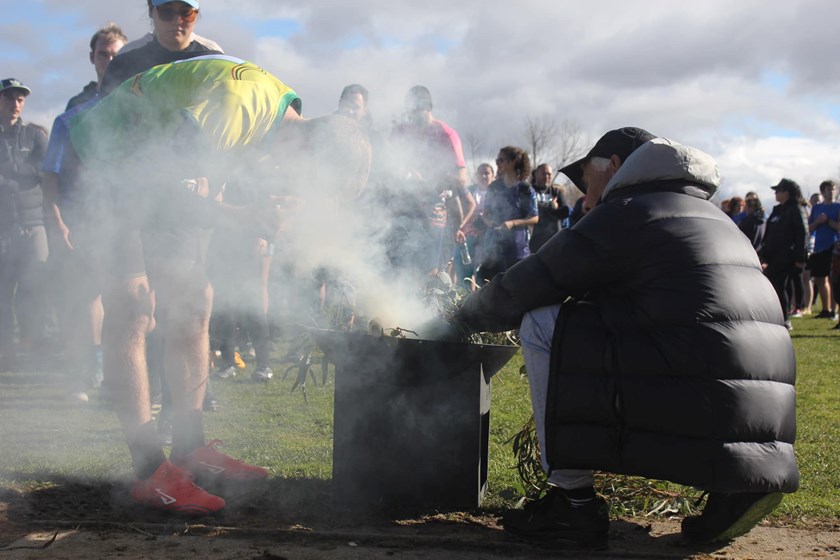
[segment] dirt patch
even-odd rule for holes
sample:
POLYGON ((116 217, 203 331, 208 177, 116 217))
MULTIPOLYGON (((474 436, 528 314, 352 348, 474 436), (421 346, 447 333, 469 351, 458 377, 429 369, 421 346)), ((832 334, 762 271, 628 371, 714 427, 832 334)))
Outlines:
POLYGON ((222 558, 256 560, 301 559, 343 559, 429 558, 454 559, 555 557, 585 559, 630 558, 720 560, 750 559, 755 560, 826 559, 840 557, 840 527, 831 524, 801 528, 761 526, 724 547, 689 547, 679 538, 679 520, 620 519, 612 522, 608 551, 546 551, 515 540, 502 531, 493 512, 420 514, 403 512, 380 512, 363 514, 350 510, 337 510, 330 504, 328 483, 321 481, 271 479, 268 483, 227 495, 228 505, 224 514, 191 524, 175 517, 166 517, 129 505, 126 483, 86 483, 56 480, 42 488, 27 490, 0 490, 0 560, 10 559, 169 558, 222 558))

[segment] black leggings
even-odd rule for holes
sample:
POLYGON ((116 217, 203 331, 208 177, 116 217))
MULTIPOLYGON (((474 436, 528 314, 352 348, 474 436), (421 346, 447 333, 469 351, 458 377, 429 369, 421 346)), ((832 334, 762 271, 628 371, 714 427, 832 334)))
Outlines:
POLYGON ((786 264, 778 265, 770 264, 765 270, 765 276, 769 279, 775 290, 779 299, 782 309, 785 321, 789 321, 789 300, 787 292, 787 284, 790 278, 799 272, 797 268, 793 264, 785 265, 786 264))

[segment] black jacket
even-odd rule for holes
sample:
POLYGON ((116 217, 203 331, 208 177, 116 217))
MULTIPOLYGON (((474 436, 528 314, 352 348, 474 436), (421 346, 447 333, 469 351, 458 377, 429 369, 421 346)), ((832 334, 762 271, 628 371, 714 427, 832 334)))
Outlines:
POLYGON ((40 168, 46 148, 47 134, 45 128, 32 124, 25 124, 19 119, 10 128, 0 131, 0 233, 7 232, 16 227, 33 227, 43 225, 43 199, 40 168))
POLYGON ((637 148, 609 183, 600 204, 572 228, 558 233, 541 249, 466 299, 460 313, 463 320, 478 331, 516 328, 525 312, 539 307, 563 303, 554 332, 547 406, 545 455, 552 469, 588 468, 668 480, 717 492, 795 491, 798 486, 798 471, 792 445, 795 438, 795 357, 776 294, 763 274, 755 251, 730 218, 708 201, 717 188, 717 168, 709 156, 661 138, 637 148))
POLYGON ((773 266, 791 266, 795 263, 805 263, 807 259, 807 243, 808 235, 807 217, 801 206, 795 200, 790 200, 786 203, 774 206, 771 214, 766 223, 763 244, 760 250, 761 261, 773 266))
POLYGON ((570 209, 566 204, 562 189, 552 185, 539 188, 533 186, 537 195, 539 215, 539 221, 534 227, 530 242, 530 252, 535 252, 561 229, 560 222, 570 216, 570 209), (552 208, 552 202, 555 198, 558 204, 558 208, 552 208))
POLYGON ((157 65, 164 64, 209 54, 223 54, 217 51, 212 50, 194 40, 184 51, 171 51, 162 46, 154 37, 150 42, 136 49, 117 55, 109 64, 106 70, 100 90, 102 96, 107 95, 115 89, 124 81, 157 65))
POLYGON ((95 81, 91 81, 85 86, 81 92, 69 100, 65 108, 65 112, 70 110, 74 107, 82 104, 98 96, 99 92, 98 87, 98 83, 95 81))
POLYGON ((737 226, 747 237, 755 249, 759 250, 762 245, 764 237, 766 224, 763 211, 756 211, 752 214, 745 216, 737 226))

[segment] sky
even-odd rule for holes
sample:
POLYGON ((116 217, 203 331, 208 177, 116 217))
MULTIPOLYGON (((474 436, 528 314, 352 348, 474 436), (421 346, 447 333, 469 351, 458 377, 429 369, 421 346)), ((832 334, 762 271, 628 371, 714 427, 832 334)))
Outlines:
MULTIPOLYGON (((375 125, 387 132, 400 117, 405 93, 414 84, 425 84, 432 92, 436 116, 460 132, 470 165, 492 159, 500 146, 526 144, 526 120, 569 124, 586 146, 592 144, 605 130, 634 125, 707 152, 717 160, 723 181, 717 200, 756 189, 767 206, 773 204, 771 186, 784 176, 798 181, 806 195, 817 190, 820 181, 840 175, 840 64, 837 53, 840 2, 835 0, 674 2, 670 0, 606 1, 533 0, 499 3, 482 0, 356 0, 352 3, 335 0, 204 0, 196 32, 217 41, 227 53, 257 63, 295 89, 303 100, 305 117, 334 112, 341 87, 354 82, 368 87, 375 125)), ((111 20, 120 24, 132 40, 150 30, 145 0, 39 0, 7 4, 0 26, 0 77, 16 77, 32 88, 23 118, 48 127, 69 99, 96 76, 88 58, 90 35, 111 20)))

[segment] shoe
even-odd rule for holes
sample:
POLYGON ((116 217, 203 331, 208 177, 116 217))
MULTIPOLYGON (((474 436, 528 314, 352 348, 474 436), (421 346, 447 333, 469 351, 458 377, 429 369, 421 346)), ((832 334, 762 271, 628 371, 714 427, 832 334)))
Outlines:
POLYGON ((253 466, 230 457, 217 450, 218 446, 222 445, 221 441, 213 440, 203 447, 198 448, 186 455, 172 459, 173 464, 193 474, 202 485, 217 485, 232 482, 241 482, 261 480, 267 478, 268 470, 264 468, 253 466))
POLYGON ((89 394, 91 389, 90 384, 81 379, 81 375, 77 380, 71 384, 67 397, 68 400, 78 403, 88 403, 90 399, 89 394))
POLYGON ((830 318, 832 314, 827 310, 823 309, 821 312, 814 316, 814 318, 821 319, 826 318, 830 318))
POLYGON ((840 322, 837 323, 839 324, 837 324, 832 328, 835 330, 840 330, 840 322))
POLYGON ((505 531, 521 539, 540 544, 560 547, 574 545, 590 548, 606 548, 609 527, 609 520, 606 502, 598 496, 577 509, 572 507, 563 490, 552 486, 542 498, 529 503, 521 510, 512 510, 505 513, 502 518, 502 524, 505 531))
POLYGON ((689 542, 702 543, 711 543, 731 540, 748 532, 760 521, 775 509, 782 500, 782 493, 738 493, 732 494, 710 493, 701 515, 683 518, 681 529, 683 535, 689 542))
POLYGON ((225 507, 225 501, 221 498, 207 492, 194 484, 192 474, 174 465, 168 461, 164 461, 148 479, 135 481, 131 493, 131 497, 134 502, 144 506, 194 517, 198 517, 216 513, 225 507))
POLYGON ((226 366, 220 366, 216 372, 214 376, 220 379, 227 379, 232 378, 236 376, 236 367, 233 365, 226 366))
POLYGON ((794 329, 790 320, 788 320, 784 322, 784 325, 788 331, 792 331, 794 329))
POLYGON ((803 317, 803 313, 798 309, 797 309, 793 311, 793 312, 790 316, 794 318, 799 318, 803 317))
POLYGON ((252 380, 257 382, 261 382, 265 383, 269 381, 273 378, 273 372, 271 368, 267 366, 258 368, 252 373, 252 380))
POLYGON ((81 390, 74 390, 67 394, 67 398, 71 401, 79 403, 89 403, 89 396, 87 391, 81 390))
POLYGON ((838 317, 836 313, 830 313, 828 316, 829 319, 836 322, 838 317))

